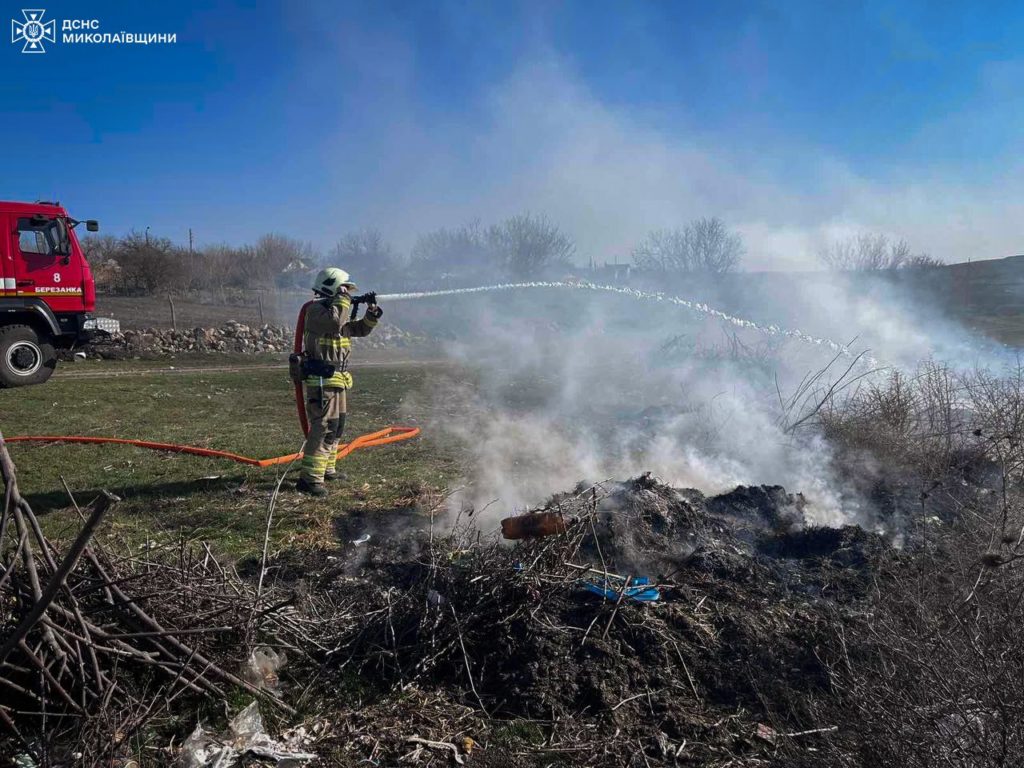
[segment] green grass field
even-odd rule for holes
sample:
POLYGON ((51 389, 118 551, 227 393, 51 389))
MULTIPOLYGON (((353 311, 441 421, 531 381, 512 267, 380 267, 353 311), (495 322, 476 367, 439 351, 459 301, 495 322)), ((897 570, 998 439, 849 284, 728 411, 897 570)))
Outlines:
MULTIPOLYGON (((301 441, 291 386, 284 369, 265 367, 270 360, 256 358, 232 371, 175 372, 128 375, 139 365, 102 363, 67 367, 44 386, 0 391, 0 428, 5 436, 51 434, 110 436, 201 446, 263 459, 298 451, 301 441), (126 374, 108 377, 92 376, 104 372, 126 374)), ((136 549, 148 541, 182 535, 207 541, 218 552, 234 559, 260 553, 269 499, 284 467, 261 469, 223 460, 156 452, 117 445, 13 444, 9 447, 18 469, 20 486, 52 538, 65 539, 75 533, 80 521, 63 486, 65 481, 80 504, 87 504, 101 487, 123 498, 109 515, 103 535, 117 537, 136 549)), ((290 490, 299 466, 293 465, 279 498, 271 540, 273 549, 333 546, 333 521, 351 511, 385 515, 435 500, 458 475, 459 449, 425 434, 408 442, 356 451, 338 466, 348 479, 332 484, 330 498, 314 501, 290 490)), ((424 393, 434 368, 427 364, 355 368, 356 388, 349 396, 348 438, 395 424, 420 425, 425 414, 409 412, 403 403, 424 393)), ((196 363, 185 360, 170 363, 184 368, 196 363)), ((219 359, 207 365, 226 365, 219 359)))

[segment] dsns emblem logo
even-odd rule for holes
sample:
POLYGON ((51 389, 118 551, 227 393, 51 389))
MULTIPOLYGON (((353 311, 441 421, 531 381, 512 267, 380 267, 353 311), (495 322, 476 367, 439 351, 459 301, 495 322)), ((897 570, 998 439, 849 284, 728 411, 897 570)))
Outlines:
POLYGON ((22 13, 24 18, 23 22, 12 20, 12 27, 11 42, 16 43, 20 41, 25 41, 21 53, 45 53, 44 41, 54 43, 56 42, 56 29, 54 20, 44 22, 45 9, 23 9, 22 13))

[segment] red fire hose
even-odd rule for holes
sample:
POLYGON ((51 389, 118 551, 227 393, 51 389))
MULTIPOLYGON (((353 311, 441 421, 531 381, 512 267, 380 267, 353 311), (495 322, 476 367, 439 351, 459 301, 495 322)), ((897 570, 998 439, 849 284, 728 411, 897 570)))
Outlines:
MULTIPOLYGON (((109 437, 44 435, 40 436, 16 436, 3 438, 5 442, 42 442, 122 444, 147 449, 224 459, 253 466, 264 467, 289 463, 301 457, 302 453, 297 453, 265 459, 252 458, 225 451, 157 442, 109 437)), ((420 427, 391 426, 384 429, 359 436, 338 448, 337 458, 341 459, 357 449, 388 444, 410 439, 420 434, 420 427)), ((302 383, 295 383, 295 397, 300 425, 304 436, 308 434, 309 428, 305 410, 302 383)), ((301 308, 296 324, 294 347, 295 353, 301 353, 306 306, 313 302, 308 302, 301 308)))
MULTIPOLYGON (((293 353, 297 355, 301 355, 303 351, 303 340, 306 309, 314 302, 312 300, 302 305, 297 318, 293 348, 293 353)), ((300 425, 304 436, 308 435, 309 429, 308 421, 304 402, 302 381, 296 381, 294 386, 296 403, 300 425)))

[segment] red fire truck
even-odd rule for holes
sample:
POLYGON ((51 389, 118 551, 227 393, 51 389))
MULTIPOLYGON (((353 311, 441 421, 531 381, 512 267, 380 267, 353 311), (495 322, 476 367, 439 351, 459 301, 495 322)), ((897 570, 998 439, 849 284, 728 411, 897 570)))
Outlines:
MULTIPOLYGON (((95 285, 75 232, 80 222, 72 218, 59 203, 41 202, 32 203, 0 202, 0 225, 8 234, 0 239, 0 388, 43 383, 50 377, 56 365, 58 348, 71 348, 89 338, 91 333, 87 326, 88 313, 95 308, 95 285)), ((87 231, 98 231, 97 221, 85 221, 87 231)))

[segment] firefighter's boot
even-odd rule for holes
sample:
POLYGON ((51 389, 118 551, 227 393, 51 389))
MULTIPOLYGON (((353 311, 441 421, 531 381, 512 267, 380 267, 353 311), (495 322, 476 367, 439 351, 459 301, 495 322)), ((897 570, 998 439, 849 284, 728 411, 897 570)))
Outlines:
POLYGON ((323 484, 311 482, 304 477, 300 477, 295 486, 296 491, 320 498, 328 495, 328 491, 323 484))

